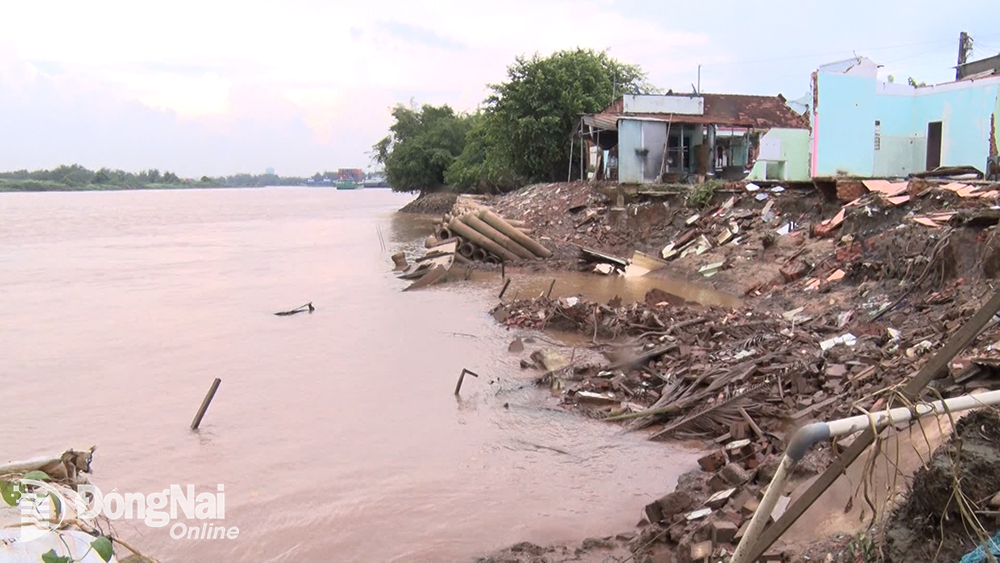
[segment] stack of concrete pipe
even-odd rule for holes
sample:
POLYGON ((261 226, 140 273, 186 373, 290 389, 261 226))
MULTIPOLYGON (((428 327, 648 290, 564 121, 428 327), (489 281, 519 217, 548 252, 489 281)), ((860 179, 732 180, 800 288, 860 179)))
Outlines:
POLYGON ((529 237, 530 229, 525 229, 523 221, 506 220, 489 209, 475 203, 466 201, 454 208, 452 213, 445 215, 436 228, 435 234, 429 236, 425 244, 430 247, 453 241, 458 243, 458 255, 463 259, 491 263, 524 259, 548 258, 552 253, 543 246, 529 237))

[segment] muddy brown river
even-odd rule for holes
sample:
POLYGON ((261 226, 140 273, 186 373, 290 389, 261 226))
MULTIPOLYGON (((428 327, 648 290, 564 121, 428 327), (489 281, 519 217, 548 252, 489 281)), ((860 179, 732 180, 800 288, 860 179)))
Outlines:
POLYGON ((632 529, 650 498, 673 489, 677 475, 692 468, 698 452, 622 434, 617 427, 558 411, 554 398, 531 386, 507 346, 512 334, 488 317, 500 282, 480 279, 405 294, 389 270, 392 250, 418 247, 428 223, 393 213, 410 198, 383 190, 339 191, 328 189, 268 188, 262 189, 0 194, 0 444, 0 463, 98 443, 93 480, 103 491, 152 493, 176 484, 210 492, 225 485, 225 526, 240 528, 237 539, 200 540, 172 539, 168 528, 151 528, 137 520, 116 520, 115 532, 162 562, 463 561, 521 540, 545 543, 576 540, 632 529), (224 380, 199 432, 187 428, 214 377, 224 380), (272 313, 312 301, 316 313, 277 318, 272 313), (482 375, 467 379, 460 401, 452 393, 462 367, 482 375), (382 252, 375 227, 380 225, 390 249, 382 252))

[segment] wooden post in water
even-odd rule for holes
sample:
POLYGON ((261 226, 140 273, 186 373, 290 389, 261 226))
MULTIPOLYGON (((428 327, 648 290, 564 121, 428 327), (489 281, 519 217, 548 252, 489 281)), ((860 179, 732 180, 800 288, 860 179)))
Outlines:
POLYGON ((554 286, 556 282, 556 279, 554 278, 551 283, 545 298, 551 298, 551 296, 554 286))
POLYGON ((197 430, 203 418, 221 383, 221 378, 215 378, 196 415, 191 424, 191 430, 197 430))
POLYGON ((503 286, 498 298, 502 300, 503 296, 508 288, 511 282, 511 278, 507 278, 503 286))
POLYGON ((463 369, 457 382, 454 394, 457 396, 459 395, 464 379, 465 375, 468 374, 478 378, 478 374, 464 368, 463 369))

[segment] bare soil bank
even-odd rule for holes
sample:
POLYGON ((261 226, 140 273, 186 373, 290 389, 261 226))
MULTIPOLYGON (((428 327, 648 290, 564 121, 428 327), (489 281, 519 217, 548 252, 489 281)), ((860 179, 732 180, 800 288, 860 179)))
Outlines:
MULTIPOLYGON (((709 307, 653 290, 642 303, 593 302, 568 295, 502 302, 493 312, 498 321, 512 327, 577 333, 585 345, 605 355, 605 361, 587 363, 539 357, 527 365, 540 370, 539 381, 561 397, 564 407, 663 439, 695 439, 721 453, 684 478, 686 499, 657 498, 669 491, 651 491, 645 517, 636 531, 600 539, 615 547, 509 548, 486 561, 561 561, 601 555, 600 549, 628 549, 638 561, 688 561, 705 549, 716 557, 731 553, 736 540, 729 527, 742 528, 795 428, 811 420, 826 420, 899 405, 894 393, 991 297, 1000 265, 995 186, 916 181, 905 184, 850 185, 826 192, 811 188, 770 189, 729 183, 706 197, 692 198, 690 188, 643 189, 586 183, 537 185, 485 202, 507 218, 523 220, 536 239, 553 251, 552 259, 507 265, 508 272, 594 271, 594 256, 579 247, 629 260, 636 250, 666 261, 648 276, 698 283, 744 300, 737 309, 709 307), (713 494, 735 487, 704 519, 686 520, 713 494), (736 456, 725 446, 748 440, 736 456)), ((930 384, 925 400, 1000 387, 994 375, 1000 362, 1000 331, 993 324, 950 364, 948 374, 930 384)), ((867 543, 857 537, 830 537, 785 552, 792 561, 807 554, 844 561, 867 548, 887 545, 885 533, 867 543)), ((921 470, 907 504, 934 521, 952 510, 941 496, 949 489, 923 485, 929 470, 921 470)), ((993 460, 981 468, 971 459, 975 509, 983 509, 1000 484, 991 481, 993 460)), ((820 472, 844 445, 822 444, 800 468, 799 483, 820 472)), ((908 547, 898 522, 892 530, 893 560, 930 560, 908 547)), ((967 533, 962 541, 946 540, 942 560, 954 560, 976 543, 967 533)), ((913 532, 923 542, 927 530, 913 532)))

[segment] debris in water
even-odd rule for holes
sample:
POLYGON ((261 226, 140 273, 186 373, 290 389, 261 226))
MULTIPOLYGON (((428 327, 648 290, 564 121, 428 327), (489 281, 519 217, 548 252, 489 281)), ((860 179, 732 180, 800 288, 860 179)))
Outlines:
POLYGON ((408 265, 405 254, 405 253, 401 251, 392 255, 392 259, 394 264, 393 271, 399 271, 407 269, 408 265))
POLYGON ((454 393, 455 396, 459 396, 461 388, 463 384, 466 373, 477 378, 479 377, 479 375, 467 369, 463 368, 462 372, 460 373, 454 393))
POLYGON ((278 312, 274 313, 274 315, 279 316, 289 316, 308 311, 309 313, 313 313, 315 311, 315 307, 313 306, 312 301, 306 304, 291 310, 278 312))

